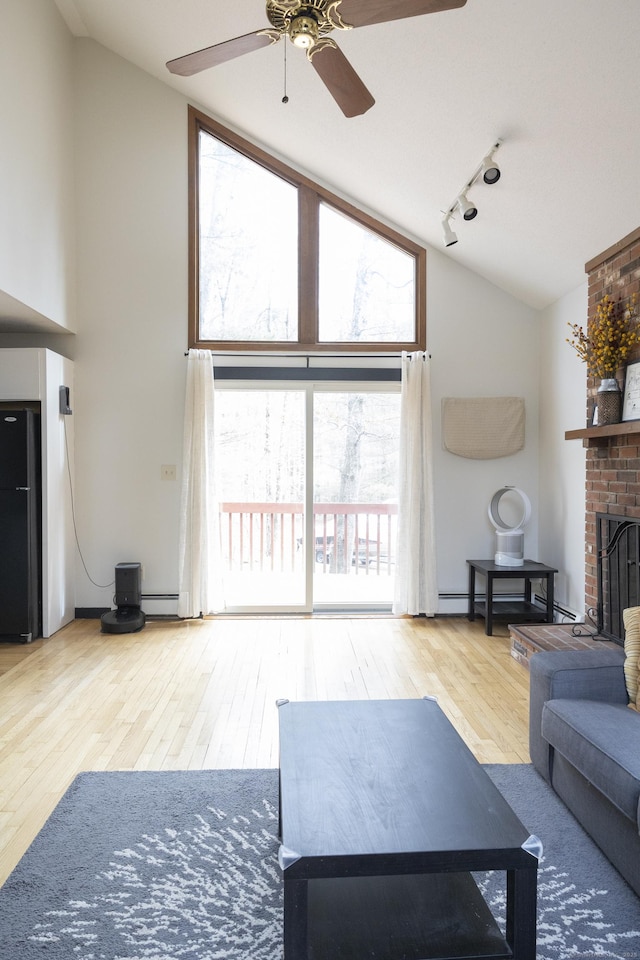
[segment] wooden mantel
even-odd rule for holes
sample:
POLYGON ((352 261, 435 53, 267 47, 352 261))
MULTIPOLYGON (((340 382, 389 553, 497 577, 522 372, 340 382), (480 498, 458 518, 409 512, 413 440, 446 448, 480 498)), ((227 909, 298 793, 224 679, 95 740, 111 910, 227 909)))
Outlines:
POLYGON ((595 426, 576 430, 572 430, 565 432, 565 440, 582 439, 585 446, 597 446, 600 441, 613 437, 640 434, 640 420, 635 420, 599 426, 595 426))

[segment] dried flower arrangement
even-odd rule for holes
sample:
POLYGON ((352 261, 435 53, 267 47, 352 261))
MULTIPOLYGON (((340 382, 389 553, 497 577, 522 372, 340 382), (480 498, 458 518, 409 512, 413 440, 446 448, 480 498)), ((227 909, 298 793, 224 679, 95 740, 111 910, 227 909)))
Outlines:
POLYGON ((602 379, 614 378, 618 369, 628 357, 632 347, 640 342, 640 332, 637 309, 638 296, 634 293, 624 308, 620 301, 614 301, 606 294, 597 305, 595 315, 588 325, 586 334, 578 324, 569 324, 573 337, 566 340, 576 351, 580 359, 586 363, 589 376, 602 379))

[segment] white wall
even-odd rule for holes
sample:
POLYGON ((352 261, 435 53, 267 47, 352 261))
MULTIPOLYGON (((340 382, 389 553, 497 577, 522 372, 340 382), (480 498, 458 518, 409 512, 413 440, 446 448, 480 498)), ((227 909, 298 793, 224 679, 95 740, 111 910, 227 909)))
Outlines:
MULTIPOLYGON (((432 386, 434 410, 435 486, 437 527, 438 577, 442 612, 466 612, 466 601, 458 595, 467 591, 468 559, 490 558, 495 554, 495 531, 488 518, 487 509, 493 494, 504 485, 513 485, 523 490, 532 501, 532 518, 525 531, 525 557, 548 563, 548 559, 538 547, 538 346, 537 313, 436 250, 430 250, 428 256, 428 346, 433 362, 432 386), (441 402, 444 397, 487 397, 515 396, 524 398, 526 417, 524 449, 515 455, 491 460, 474 460, 459 457, 443 449, 441 435, 441 402)), ((522 581, 508 584, 509 588, 522 589, 522 581)))
POLYGON ((74 329, 73 300, 74 296, 73 189, 74 180, 72 39, 54 3, 49 0, 3 0, 0 36, 0 124, 3 145, 0 150, 0 308, 28 316, 31 311, 65 329, 74 329))
MULTIPOLYGON (((187 104, 179 95, 87 38, 76 44, 78 239, 78 305, 79 331, 76 348, 76 393, 74 411, 76 439, 77 516, 81 545, 90 577, 104 588, 92 583, 78 565, 77 607, 111 606, 114 565, 119 562, 143 563, 143 593, 177 592, 178 513, 187 333, 187 104), (178 464, 177 481, 160 481, 161 464, 178 464)), ((155 606, 144 604, 148 613, 160 612, 155 606)))
POLYGON ((584 612, 585 549, 585 499, 586 453, 580 440, 565 441, 565 431, 584 427, 586 423, 586 368, 566 341, 569 331, 567 323, 586 324, 588 296, 586 277, 584 284, 543 311, 539 319, 540 345, 540 521, 539 525, 540 549, 548 563, 558 567, 560 573, 556 577, 556 598, 558 603, 581 616, 584 612))

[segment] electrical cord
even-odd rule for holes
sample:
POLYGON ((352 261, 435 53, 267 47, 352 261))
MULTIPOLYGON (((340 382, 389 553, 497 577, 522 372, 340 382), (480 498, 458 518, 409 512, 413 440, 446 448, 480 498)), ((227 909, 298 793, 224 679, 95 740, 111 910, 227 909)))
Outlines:
POLYGON ((73 485, 70 467, 70 461, 68 447, 68 442, 66 424, 66 416, 64 419, 64 431, 67 471, 69 483, 72 521, 73 525, 75 540, 79 555, 86 575, 91 583, 97 587, 105 589, 115 584, 115 579, 106 584, 99 584, 92 578, 88 570, 82 551, 79 540, 76 522, 73 485))

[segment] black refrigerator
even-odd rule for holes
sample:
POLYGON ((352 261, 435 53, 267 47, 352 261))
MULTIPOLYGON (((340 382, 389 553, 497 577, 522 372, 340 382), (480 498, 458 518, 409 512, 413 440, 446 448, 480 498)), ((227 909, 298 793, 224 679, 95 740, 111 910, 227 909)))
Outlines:
POLYGON ((0 641, 16 641, 27 643, 41 635, 41 485, 40 416, 33 409, 0 409, 0 641))

